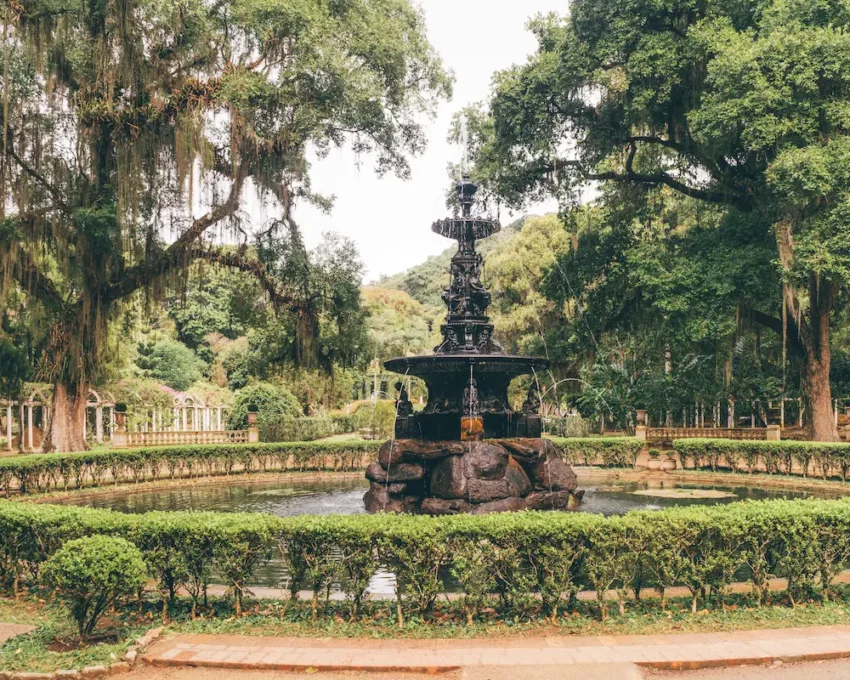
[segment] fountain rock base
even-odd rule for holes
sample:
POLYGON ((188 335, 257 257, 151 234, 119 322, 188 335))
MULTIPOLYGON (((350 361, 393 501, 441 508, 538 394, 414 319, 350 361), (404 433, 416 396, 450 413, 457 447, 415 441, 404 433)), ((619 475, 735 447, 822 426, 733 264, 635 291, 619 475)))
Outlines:
POLYGON ((478 514, 503 511, 532 510, 573 510, 579 506, 583 492, 577 490, 577 479, 572 469, 563 460, 557 447, 550 440, 539 438, 514 438, 477 441, 430 441, 414 439, 399 439, 385 442, 379 452, 378 460, 367 466, 366 475, 372 485, 363 498, 367 512, 401 512, 437 515, 465 513, 478 514))

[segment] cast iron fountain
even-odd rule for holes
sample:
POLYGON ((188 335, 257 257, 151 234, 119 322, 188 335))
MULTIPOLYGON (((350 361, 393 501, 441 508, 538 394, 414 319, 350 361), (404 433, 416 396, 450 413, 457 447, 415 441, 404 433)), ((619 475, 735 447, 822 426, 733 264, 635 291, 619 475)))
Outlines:
POLYGON ((540 396, 535 372, 548 369, 547 359, 506 354, 493 337, 494 327, 486 313, 492 298, 481 281, 482 256, 476 251, 475 242, 499 231, 499 222, 471 215, 477 185, 464 176, 456 185, 462 215, 434 222, 432 231, 458 241, 458 249, 451 262, 451 283, 442 296, 449 312, 441 329, 443 339, 432 355, 396 358, 383 365, 393 372, 421 377, 428 387, 428 401, 422 412, 415 413, 401 382, 396 385, 398 392, 395 437, 381 446, 378 460, 367 467, 366 476, 372 483, 364 498, 367 511, 398 511, 431 514, 477 513, 527 509, 571 509, 577 506, 583 493, 576 491, 576 477, 552 442, 541 437, 540 396), (508 386, 514 376, 535 374, 522 410, 515 413, 508 400, 508 386))

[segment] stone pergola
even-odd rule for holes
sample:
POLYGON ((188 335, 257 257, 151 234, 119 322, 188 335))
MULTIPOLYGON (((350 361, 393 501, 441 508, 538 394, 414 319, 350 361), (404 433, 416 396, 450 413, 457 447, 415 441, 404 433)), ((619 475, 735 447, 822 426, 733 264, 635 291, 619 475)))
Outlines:
MULTIPOLYGON (((180 392, 164 387, 165 391, 172 396, 172 405, 168 407, 144 406, 132 409, 140 416, 132 430, 139 432, 209 432, 224 431, 227 409, 224 404, 209 404, 199 395, 180 392)), ((0 417, 4 421, 1 432, 5 435, 5 451, 13 451, 15 440, 19 437, 23 443, 22 450, 33 451, 40 449, 43 432, 49 418, 51 401, 48 390, 36 385, 24 400, 16 401, 0 400, 0 417)), ((108 391, 90 389, 88 396, 84 418, 84 425, 87 436, 91 427, 91 436, 98 445, 110 441, 116 426, 115 410, 116 398, 108 391)))

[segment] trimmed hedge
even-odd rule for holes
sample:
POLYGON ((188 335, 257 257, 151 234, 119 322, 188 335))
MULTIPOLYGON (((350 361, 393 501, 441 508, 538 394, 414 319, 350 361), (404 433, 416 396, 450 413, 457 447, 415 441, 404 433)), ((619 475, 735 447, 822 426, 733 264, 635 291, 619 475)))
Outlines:
POLYGON ((361 470, 367 457, 376 456, 380 443, 353 440, 341 442, 299 442, 193 445, 131 449, 117 449, 58 454, 35 454, 0 458, 0 486, 8 496, 13 488, 27 494, 112 483, 225 474, 260 472, 288 469, 299 470, 361 470))
POLYGON ((544 615, 555 620, 583 589, 597 591, 600 617, 607 615, 606 592, 616 590, 622 612, 630 594, 652 587, 662 595, 655 605, 664 608, 663 594, 673 585, 684 585, 691 592, 692 608, 724 605, 731 584, 744 574, 753 586, 752 603, 763 603, 772 576, 787 577, 786 595, 793 601, 830 598, 832 583, 850 559, 850 502, 843 500, 756 501, 731 505, 638 512, 617 518, 586 514, 521 512, 475 516, 433 517, 390 515, 279 518, 263 514, 174 512, 136 515, 93 509, 0 501, 0 572, 7 588, 27 579, 36 582, 40 568, 66 541, 89 535, 121 536, 138 547, 164 601, 178 588, 183 586, 196 606, 214 570, 227 584, 238 613, 253 571, 273 555, 281 555, 292 577, 286 585, 294 597, 302 587, 313 590, 313 617, 327 615, 326 591, 333 582, 341 584, 352 618, 358 615, 370 577, 383 564, 396 574, 398 622, 409 614, 427 616, 445 590, 444 575, 451 573, 463 592, 459 603, 471 623, 485 609, 496 608, 507 621, 544 615))
POLYGON ((576 465, 600 465, 608 467, 633 467, 638 456, 645 443, 633 437, 577 437, 575 438, 552 438, 562 451, 567 462, 576 465))
MULTIPOLYGON (((369 460, 373 461, 382 442, 352 440, 339 442, 298 442, 192 445, 130 449, 116 449, 60 454, 35 454, 0 458, 0 487, 8 498, 13 490, 23 493, 35 493, 97 486, 124 481, 140 481, 281 470, 321 470, 344 471, 361 470, 369 460)), ((554 439, 568 461, 574 463, 599 463, 611 466, 632 466, 641 446, 635 438, 594 438, 554 439)))
POLYGON ((697 468, 730 469, 736 472, 748 472, 763 471, 769 474, 802 474, 805 478, 812 474, 824 478, 839 477, 846 482, 850 465, 850 443, 811 442, 801 441, 743 441, 727 439, 679 439, 672 443, 682 458, 683 463, 697 468))

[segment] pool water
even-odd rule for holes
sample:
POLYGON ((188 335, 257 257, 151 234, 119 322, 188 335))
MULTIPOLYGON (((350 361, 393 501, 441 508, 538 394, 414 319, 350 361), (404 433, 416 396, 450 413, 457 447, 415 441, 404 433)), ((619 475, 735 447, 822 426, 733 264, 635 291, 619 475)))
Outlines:
MULTIPOLYGON (((202 510, 225 512, 261 512, 283 517, 304 514, 326 515, 331 514, 360 514, 364 512, 362 497, 368 487, 366 479, 346 478, 315 480, 273 480, 253 481, 248 478, 234 478, 227 483, 197 484, 188 483, 184 486, 141 490, 125 490, 68 500, 69 503, 133 513, 153 511, 202 510)), ((709 505, 747 500, 786 499, 805 498, 814 495, 810 492, 780 488, 683 483, 662 481, 640 482, 588 481, 580 486, 586 491, 580 511, 608 515, 618 515, 635 510, 658 510, 677 506, 709 505)))

